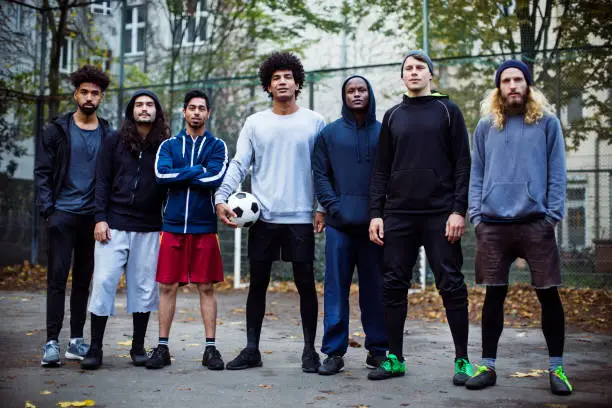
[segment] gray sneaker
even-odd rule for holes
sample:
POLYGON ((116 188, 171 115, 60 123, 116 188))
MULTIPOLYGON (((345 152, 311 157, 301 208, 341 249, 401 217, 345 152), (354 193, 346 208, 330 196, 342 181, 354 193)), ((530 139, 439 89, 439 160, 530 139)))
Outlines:
POLYGON ((51 340, 44 345, 44 353, 43 358, 41 361, 41 366, 46 367, 57 367, 61 365, 60 354, 60 346, 56 340, 51 340))
POLYGON ((89 345, 85 344, 83 339, 77 339, 74 343, 71 341, 68 346, 66 350, 65 357, 71 360, 83 360, 87 353, 89 349, 89 345))

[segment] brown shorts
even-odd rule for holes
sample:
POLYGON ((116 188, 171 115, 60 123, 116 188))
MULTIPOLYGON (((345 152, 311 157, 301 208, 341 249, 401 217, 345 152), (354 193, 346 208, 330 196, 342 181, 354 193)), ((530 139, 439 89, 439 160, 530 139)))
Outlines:
POLYGON ((524 258, 530 267, 532 284, 536 288, 542 289, 561 285, 560 259, 556 241, 554 226, 543 219, 527 223, 488 223, 482 222, 476 226, 476 254, 475 269, 476 283, 487 285, 507 285, 509 281, 509 271, 512 264, 518 257, 524 258))

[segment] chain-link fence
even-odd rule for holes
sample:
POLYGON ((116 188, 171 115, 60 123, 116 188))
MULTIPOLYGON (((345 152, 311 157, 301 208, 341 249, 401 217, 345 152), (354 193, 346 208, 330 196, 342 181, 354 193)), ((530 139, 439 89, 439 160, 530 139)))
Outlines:
MULTIPOLYGON (((110 2, 101 1, 76 9, 83 21, 90 25, 108 47, 102 51, 90 43, 95 36, 84 38, 80 31, 62 40, 59 55, 59 86, 57 92, 51 92, 48 69, 54 46, 42 46, 42 38, 53 44, 52 30, 46 31, 38 9, 23 7, 13 17, 17 23, 3 29, 16 33, 10 45, 26 51, 0 69, 0 241, 1 248, 0 265, 18 263, 28 258, 46 263, 44 224, 37 216, 34 204, 33 172, 36 133, 52 112, 62 113, 74 109, 67 74, 84 62, 94 62, 108 70, 114 79, 98 112, 102 116, 118 127, 122 112, 134 89, 145 87, 156 92, 172 120, 173 133, 182 127, 182 97, 188 89, 201 88, 210 94, 213 113, 208 126, 215 135, 225 140, 233 155, 240 128, 250 113, 269 107, 270 102, 254 75, 258 60, 246 61, 238 71, 211 70, 204 74, 194 68, 200 60, 190 58, 204 46, 197 41, 196 20, 186 19, 184 36, 194 36, 191 42, 181 42, 185 49, 167 48, 146 41, 154 28, 163 31, 165 26, 150 14, 142 18, 139 6, 129 6, 129 16, 110 2), (253 74, 236 77, 236 71, 253 74), (117 35, 124 27, 123 37, 117 35), (144 25, 147 32, 138 31, 144 25)), ((563 273, 566 284, 573 286, 609 287, 612 283, 612 151, 610 132, 610 50, 604 46, 538 51, 532 61, 535 83, 546 95, 563 123, 567 147, 568 186, 564 221, 557 226, 557 235, 563 262, 563 273)), ((369 78, 374 90, 379 121, 387 109, 399 102, 404 91, 399 63, 307 71, 305 86, 297 102, 318 112, 329 122, 339 117, 341 108, 341 84, 349 74, 359 74, 369 78)), ((479 104, 488 89, 492 89, 495 68, 504 59, 521 56, 512 54, 435 59, 434 87, 454 100, 462 110, 469 132, 473 132, 479 117, 479 104)), ((235 254, 234 232, 220 226, 220 237, 226 272, 232 274, 235 254)), ((464 240, 464 271, 468 280, 473 280, 474 237, 469 227, 464 240)), ((323 277, 324 235, 317 238, 316 263, 317 278, 323 277)), ((528 267, 519 259, 513 267, 512 278, 518 281, 529 280, 528 267)), ((249 273, 246 255, 246 234, 243 230, 240 260, 243 276, 249 273)), ((275 274, 282 278, 291 277, 290 264, 275 265, 275 274)), ((12 7, 16 3, 3 3, 3 14, 12 7)), ((0 53, 18 52, 0 47, 0 53)))

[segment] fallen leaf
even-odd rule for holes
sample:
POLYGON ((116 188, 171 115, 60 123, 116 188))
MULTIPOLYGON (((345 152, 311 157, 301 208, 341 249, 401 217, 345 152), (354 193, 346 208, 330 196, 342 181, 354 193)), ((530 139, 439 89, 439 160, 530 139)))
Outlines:
POLYGON ((182 390, 191 391, 191 388, 189 387, 178 387, 177 390, 182 390))
POLYGON ((131 358, 131 356, 127 354, 119 354, 118 357, 121 358, 131 358))
POLYGON ((132 345, 132 341, 130 340, 126 340, 128 341, 121 341, 117 342, 118 345, 123 346, 130 346, 132 345))
POLYGON ((42 395, 48 395, 52 394, 52 392, 47 390, 44 390, 39 393, 42 395))
POLYGON ((549 372, 546 370, 539 370, 535 369, 530 371, 526 373, 520 372, 514 372, 516 373, 510 375, 510 377, 518 378, 531 377, 539 377, 543 374, 549 372))
POLYGON ((349 338, 349 346, 353 348, 360 348, 361 346, 361 344, 352 338, 349 338))
POLYGON ((320 393, 328 394, 333 395, 331 394, 336 394, 336 392, 331 390, 319 390, 320 393))
POLYGON ((273 388, 273 385, 261 384, 259 384, 258 387, 261 388, 265 389, 269 389, 273 388))
POLYGON ((28 332, 27 331, 26 336, 31 336, 35 333, 31 332, 28 332))
POLYGON ((265 354, 271 354, 274 352, 270 351, 267 350, 262 352, 265 354))
POLYGON ((232 312, 235 313, 243 313, 245 312, 245 308, 232 308, 232 312))
POLYGON ((58 402, 58 406, 65 408, 74 407, 88 407, 95 406, 95 401, 93 400, 85 400, 81 401, 66 401, 58 402))
POLYGON ((25 404, 25 408, 37 408, 36 405, 35 405, 29 401, 26 401, 25 404))
POLYGON ((365 334, 362 332, 354 332, 353 335, 357 337, 365 337, 365 334))

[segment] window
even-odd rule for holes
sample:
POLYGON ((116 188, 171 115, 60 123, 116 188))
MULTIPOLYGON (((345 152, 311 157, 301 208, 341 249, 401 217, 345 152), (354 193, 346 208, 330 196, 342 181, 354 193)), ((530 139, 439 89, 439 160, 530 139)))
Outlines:
POLYGON ((64 38, 61 45, 60 52, 60 61, 59 72, 69 74, 74 70, 76 60, 75 53, 76 55, 75 43, 75 39, 71 36, 69 36, 64 38))
POLYGON ((571 98, 568 105, 567 110, 567 120, 569 124, 570 124, 583 118, 583 114, 582 110, 583 106, 582 99, 580 95, 571 98))
POLYGON ((587 234, 587 197, 586 193, 587 185, 586 180, 569 180, 566 192, 566 215, 563 220, 561 231, 562 243, 563 247, 570 249, 582 249, 588 245, 587 234))
POLYGON ((186 15, 177 17, 175 26, 174 39, 173 43, 177 45, 181 44, 181 40, 184 45, 200 44, 204 43, 209 38, 211 34, 209 26, 209 13, 206 6, 206 0, 187 1, 186 10, 186 15))
POLYGON ((19 4, 10 4, 9 14, 11 21, 12 19, 13 24, 12 28, 15 33, 24 33, 26 30, 25 24, 26 20, 26 9, 19 4))
POLYGON ((123 42, 124 50, 126 55, 136 55, 143 54, 145 49, 145 35, 146 31, 145 14, 145 9, 143 5, 137 6, 127 7, 126 12, 126 25, 124 29, 124 44, 123 42))
POLYGON ((110 0, 106 1, 103 0, 96 3, 92 3, 90 6, 90 10, 92 14, 110 15, 111 13, 111 9, 110 0))
MULTIPOLYGON (((104 71, 108 73, 110 66, 109 62, 110 58, 107 56, 94 55, 89 58, 89 62, 93 65, 98 67, 104 71)), ((107 54, 108 56, 108 51, 107 54)))

